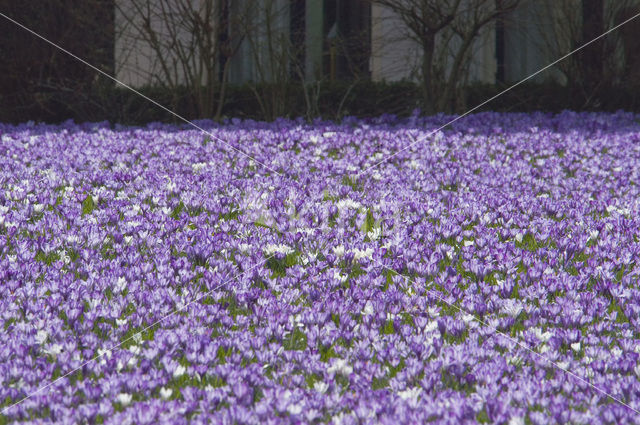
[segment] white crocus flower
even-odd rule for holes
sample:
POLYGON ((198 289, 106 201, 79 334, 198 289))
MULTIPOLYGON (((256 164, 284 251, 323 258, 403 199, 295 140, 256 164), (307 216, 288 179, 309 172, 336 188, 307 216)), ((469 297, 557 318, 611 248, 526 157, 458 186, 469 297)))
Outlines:
POLYGON ((502 310, 502 311, 512 317, 517 317, 523 309, 523 306, 515 300, 509 299, 505 301, 503 305, 502 310))
POLYGON ((454 253, 454 251, 452 247, 448 247, 446 253, 447 256, 450 260, 453 259, 454 253))
POLYGON ((39 345, 41 345, 46 341, 48 337, 48 333, 47 332, 43 330, 39 330, 36 335, 35 337, 36 341, 39 345))
POLYGON ((425 326, 424 331, 425 333, 429 333, 434 331, 438 328, 438 324, 437 321, 433 320, 432 320, 425 326))
POLYGON ((340 245, 333 248, 333 250, 334 254, 339 258, 343 256, 345 252, 345 249, 343 245, 340 245))
POLYGON ((333 364, 326 371, 331 374, 340 374, 346 376, 350 375, 354 369, 348 363, 345 359, 338 358, 334 360, 333 364))
POLYGON ((292 404, 289 404, 287 407, 287 412, 292 415, 297 415, 301 413, 302 411, 303 406, 302 403, 296 403, 292 404))
POLYGON ((171 396, 173 392, 172 389, 163 387, 160 390, 160 397, 164 400, 168 400, 171 396))
POLYGON ((125 288, 126 290, 127 283, 126 279, 123 277, 119 277, 114 287, 115 292, 120 293, 124 291, 125 288))
POLYGON ((268 244, 264 249, 265 254, 268 256, 272 255, 276 253, 280 253, 286 255, 293 253, 294 251, 292 248, 286 245, 282 244, 268 244))
POLYGON ((334 278, 342 283, 346 282, 348 278, 348 276, 344 275, 341 274, 338 270, 334 270, 334 278))
POLYGON ((345 209, 354 209, 356 210, 361 208, 362 204, 356 201, 354 201, 350 199, 341 199, 336 204, 337 208, 341 211, 345 209))
POLYGON ((333 417, 332 424, 337 425, 342 425, 342 424, 347 422, 347 418, 351 416, 351 414, 348 414, 343 412, 339 412, 338 414, 333 417))
POLYGON ((413 401, 414 403, 417 402, 417 401, 420 396, 422 391, 421 388, 417 387, 412 387, 414 388, 410 388, 403 391, 398 392, 398 395, 401 399, 413 401))
POLYGON ((367 248, 363 250, 355 249, 354 252, 354 261, 357 261, 361 259, 361 258, 365 258, 372 259, 374 250, 371 248, 367 248))
POLYGON ((530 329, 536 337, 537 338, 542 342, 546 342, 551 338, 552 334, 552 333, 548 331, 544 332, 539 328, 535 327, 537 328, 530 329))
POLYGON ((326 382, 322 381, 318 381, 314 383, 314 390, 322 394, 326 393, 327 389, 328 391, 329 386, 326 382))
POLYGON ((523 417, 517 416, 513 416, 509 421, 509 425, 525 425, 525 421, 523 417))
POLYGON ((192 169, 194 173, 197 173, 207 167, 208 164, 206 163, 196 163, 192 164, 192 169))
POLYGON ((50 345, 43 351, 47 354, 56 355, 60 354, 63 350, 63 346, 59 344, 55 343, 50 345))
POLYGON ((101 357, 105 357, 106 359, 110 359, 112 354, 112 351, 108 349, 105 349, 99 348, 97 351, 98 356, 101 357))
POLYGON ((186 370, 186 369, 184 366, 180 365, 179 364, 173 372, 173 378, 178 378, 185 374, 186 370))
POLYGON ((379 239, 381 235, 381 229, 378 227, 374 227, 371 231, 367 233, 368 238, 373 241, 379 239))
POLYGON ((132 399, 132 395, 131 394, 123 393, 119 393, 117 397, 117 401, 123 405, 123 406, 127 406, 131 403, 132 399))
POLYGON ((69 255, 63 250, 61 250, 59 254, 60 258, 65 264, 69 264, 71 260, 69 255))
POLYGON ((515 355, 513 356, 509 356, 508 358, 508 362, 516 367, 520 365, 523 361, 522 357, 515 355))

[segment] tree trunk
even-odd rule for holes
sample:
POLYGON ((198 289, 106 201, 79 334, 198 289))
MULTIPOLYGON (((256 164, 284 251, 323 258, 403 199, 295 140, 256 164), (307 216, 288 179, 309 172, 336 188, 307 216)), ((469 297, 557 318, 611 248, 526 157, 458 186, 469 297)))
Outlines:
POLYGON ((228 60, 224 62, 222 76, 220 83, 216 110, 215 115, 215 121, 219 122, 220 120, 225 99, 228 72, 230 61, 228 60))
POLYGON ((432 65, 435 46, 435 37, 430 34, 424 36, 422 43, 423 54, 422 61, 422 92, 424 113, 431 114, 435 112, 434 85, 432 70, 432 65))
POLYGON ((439 110, 447 113, 451 113, 455 111, 455 102, 460 99, 455 98, 461 93, 457 89, 459 85, 459 81, 462 77, 465 64, 464 61, 468 51, 472 44, 476 36, 476 31, 474 31, 464 39, 456 54, 449 77, 444 84, 444 88, 443 93, 438 100, 437 106, 439 110))
MULTIPOLYGON (((584 88, 591 92, 602 80, 603 75, 604 53, 602 40, 598 40, 585 48, 583 52, 579 53, 579 59, 582 71, 582 83, 584 88)), ((604 31, 604 9, 603 0, 582 0, 582 17, 583 21, 582 30, 582 43, 588 42, 601 35, 604 31)))

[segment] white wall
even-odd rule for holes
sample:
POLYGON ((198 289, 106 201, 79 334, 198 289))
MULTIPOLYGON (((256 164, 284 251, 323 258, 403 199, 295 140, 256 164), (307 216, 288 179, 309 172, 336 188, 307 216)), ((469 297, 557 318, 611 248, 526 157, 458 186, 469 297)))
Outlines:
POLYGON ((390 81, 411 80, 415 81, 419 80, 420 52, 420 45, 409 37, 408 29, 397 15, 388 9, 373 3, 371 11, 372 20, 371 35, 371 51, 370 68, 372 81, 390 81))
MULTIPOLYGON (((171 78, 180 83, 185 82, 185 73, 181 65, 185 62, 180 60, 168 46, 174 39, 184 47, 189 45, 193 36, 190 31, 188 25, 180 23, 177 2, 165 1, 161 2, 150 0, 116 0, 115 21, 115 45, 114 50, 116 78, 126 84, 136 87, 155 83, 167 75, 162 69, 157 53, 135 27, 143 24, 145 15, 150 15, 150 25, 159 38, 159 44, 164 46, 162 56, 167 64, 171 78), (163 15, 171 16, 172 22, 167 23, 163 15), (143 15, 135 6, 136 4, 144 8, 143 15), (166 10, 162 10, 160 5, 168 6, 166 10), (151 8, 146 9, 147 3, 151 8)), ((206 0, 187 0, 192 10, 203 10, 202 6, 206 0)), ((197 57, 191 62, 196 66, 198 59, 197 57)))
POLYGON ((139 39, 132 27, 126 20, 120 8, 123 8, 125 14, 131 16, 136 14, 132 4, 130 0, 116 0, 117 6, 115 12, 115 40, 114 44, 115 72, 115 77, 120 81, 128 85, 139 87, 151 82, 151 77, 155 72, 155 67, 156 59, 148 44, 139 39))

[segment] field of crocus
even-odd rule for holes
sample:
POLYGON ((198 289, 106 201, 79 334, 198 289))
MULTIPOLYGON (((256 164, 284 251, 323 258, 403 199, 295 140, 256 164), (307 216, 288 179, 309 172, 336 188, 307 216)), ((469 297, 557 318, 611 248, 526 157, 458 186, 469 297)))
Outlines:
POLYGON ((112 127, 106 124, 0 126, 0 423, 37 423, 414 424, 418 423, 577 424, 640 423, 640 289, 638 285, 640 245, 640 125, 633 114, 475 114, 429 136, 447 117, 395 119, 391 117, 308 124, 301 121, 199 123, 228 146, 192 128, 153 124, 145 128, 112 127), (398 151, 390 160, 368 169, 398 151))

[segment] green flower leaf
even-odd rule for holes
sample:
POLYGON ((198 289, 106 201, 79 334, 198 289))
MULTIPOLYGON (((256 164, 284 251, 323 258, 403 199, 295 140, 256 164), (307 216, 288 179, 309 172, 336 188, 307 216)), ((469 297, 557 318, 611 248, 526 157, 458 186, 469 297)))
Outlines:
POLYGON ((87 215, 92 213, 95 208, 95 204, 91 195, 87 195, 87 196, 82 202, 82 216, 87 215))

